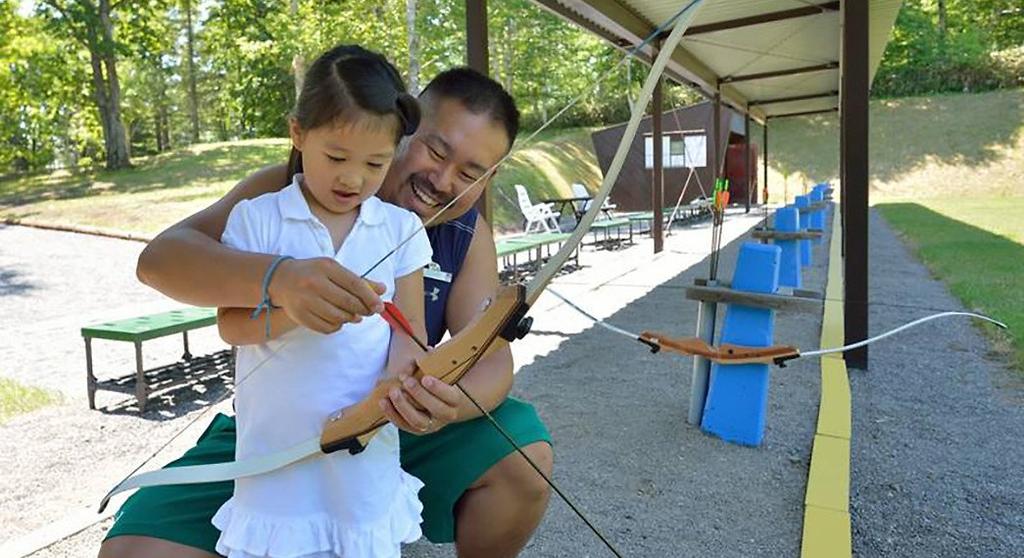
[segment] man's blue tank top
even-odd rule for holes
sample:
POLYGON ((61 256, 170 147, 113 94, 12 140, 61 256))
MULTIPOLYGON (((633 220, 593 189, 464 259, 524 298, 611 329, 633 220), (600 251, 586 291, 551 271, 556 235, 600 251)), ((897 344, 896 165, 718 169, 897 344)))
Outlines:
POLYGON ((458 275, 473 238, 478 213, 476 209, 472 209, 458 218, 427 229, 428 238, 433 250, 433 261, 424 272, 425 311, 426 327, 429 345, 434 346, 439 343, 447 330, 446 315, 446 303, 452 284, 458 275))

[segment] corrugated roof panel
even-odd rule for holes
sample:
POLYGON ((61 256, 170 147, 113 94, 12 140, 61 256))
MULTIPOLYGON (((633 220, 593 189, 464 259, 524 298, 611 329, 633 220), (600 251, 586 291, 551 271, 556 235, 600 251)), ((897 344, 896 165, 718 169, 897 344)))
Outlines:
POLYGON ((838 89, 838 69, 777 77, 754 81, 733 83, 737 90, 749 100, 761 100, 826 92, 838 89))
MULTIPOLYGON (((759 14, 806 7, 815 2, 796 0, 705 0, 700 8, 693 25, 703 25, 741 18, 759 14)), ((651 1, 633 0, 627 0, 622 3, 628 5, 637 13, 659 23, 667 20, 686 5, 685 0, 655 0, 651 1)))
POLYGON ((834 13, 825 14, 699 35, 684 39, 683 45, 722 77, 774 71, 821 64, 838 60, 838 38, 834 30, 838 25, 838 15, 834 13))
POLYGON ((892 32, 896 18, 902 4, 902 0, 872 0, 869 9, 869 84, 873 81, 874 77, 884 53, 886 46, 891 38, 892 32))
MULTIPOLYGON (((688 80, 693 80, 707 93, 713 92, 718 79, 739 75, 759 74, 818 65, 840 60, 841 14, 831 7, 819 7, 828 0, 702 0, 691 26, 692 34, 685 37, 669 67, 688 80), (726 29, 714 30, 702 26, 762 16, 774 14, 775 21, 764 21, 726 29)), ((601 35, 621 45, 621 40, 634 45, 639 34, 646 34, 676 14, 690 0, 534 0, 541 5, 557 6, 556 13, 592 30, 602 30, 601 35)), ((723 97, 740 106, 748 100, 826 93, 838 89, 838 69, 731 83, 722 87, 723 97)), ((869 69, 872 80, 883 55, 901 4, 901 0, 870 0, 869 69)), ((820 109, 828 100, 809 99, 785 103, 785 113, 820 109)), ((754 113, 778 114, 782 112, 774 104, 751 108, 754 113)))
POLYGON ((762 106, 768 116, 791 114, 795 113, 831 109, 838 106, 838 96, 819 99, 813 99, 794 102, 780 103, 762 106))

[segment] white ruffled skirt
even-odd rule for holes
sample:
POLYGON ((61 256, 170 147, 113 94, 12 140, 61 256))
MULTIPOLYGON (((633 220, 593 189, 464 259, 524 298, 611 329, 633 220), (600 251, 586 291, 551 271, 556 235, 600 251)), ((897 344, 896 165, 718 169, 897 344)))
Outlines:
MULTIPOLYGON (((324 513, 299 517, 276 517, 247 509, 236 502, 234 497, 228 500, 213 517, 212 523, 222 532, 216 546, 217 552, 230 558, 392 558, 401 556, 401 543, 412 543, 421 537, 421 514, 423 507, 417 495, 423 484, 419 479, 402 471, 400 484, 395 491, 388 511, 375 521, 356 525, 347 525, 324 513)), ((283 494, 282 497, 301 497, 296 494, 283 494)))

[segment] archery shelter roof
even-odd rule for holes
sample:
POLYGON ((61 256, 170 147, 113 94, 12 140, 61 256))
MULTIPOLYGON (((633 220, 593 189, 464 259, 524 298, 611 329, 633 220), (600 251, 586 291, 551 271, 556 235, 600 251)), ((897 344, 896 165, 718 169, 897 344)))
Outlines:
MULTIPOLYGON (((696 0, 694 17, 666 69, 666 75, 672 80, 694 86, 710 97, 719 86, 723 101, 763 122, 767 118, 837 110, 842 60, 840 56, 842 1, 812 0, 696 0)), ((687 0, 534 0, 540 5, 625 50, 639 44, 660 26, 687 5, 687 0)), ((879 64, 901 4, 901 0, 867 0, 869 5, 869 84, 879 64)), ((657 54, 651 45, 646 45, 638 56, 649 61, 657 54)))

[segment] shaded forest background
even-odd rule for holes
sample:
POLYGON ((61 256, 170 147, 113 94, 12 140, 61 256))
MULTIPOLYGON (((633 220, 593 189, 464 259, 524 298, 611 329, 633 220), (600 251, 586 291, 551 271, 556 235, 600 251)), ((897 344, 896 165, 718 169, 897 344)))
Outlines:
MULTIPOLYGON (((358 43, 389 55, 414 91, 441 70, 464 62, 464 2, 460 0, 351 0, 330 3, 313 0, 0 0, 0 175, 63 168, 103 166, 111 170, 131 166, 133 156, 152 155, 189 144, 281 136, 305 68, 318 53, 340 42, 358 43)), ((973 92, 1024 85, 1024 9, 1018 0, 906 0, 872 90, 875 97, 896 97, 941 92, 973 92)), ((522 109, 525 129, 537 127, 619 61, 621 53, 525 0, 505 0, 489 4, 491 74, 513 93, 522 109)), ((564 128, 600 125, 624 120, 644 73, 639 63, 626 65, 557 121, 564 128)), ((675 86, 669 89, 668 103, 678 106, 699 99, 694 92, 675 86)))

